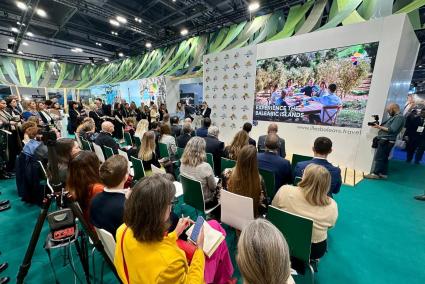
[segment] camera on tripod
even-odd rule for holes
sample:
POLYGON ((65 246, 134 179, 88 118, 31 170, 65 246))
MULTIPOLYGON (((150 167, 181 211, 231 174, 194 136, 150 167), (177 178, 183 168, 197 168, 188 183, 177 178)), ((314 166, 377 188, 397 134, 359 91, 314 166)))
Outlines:
POLYGON ((375 120, 371 122, 368 122, 368 126, 372 126, 379 125, 379 115, 372 115, 372 118, 375 120))

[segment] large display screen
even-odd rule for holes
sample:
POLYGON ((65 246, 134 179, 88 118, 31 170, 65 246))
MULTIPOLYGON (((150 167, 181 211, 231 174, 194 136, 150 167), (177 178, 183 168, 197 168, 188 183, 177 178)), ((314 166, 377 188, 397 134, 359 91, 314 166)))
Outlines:
POLYGON ((346 127, 361 128, 367 104, 376 56, 378 48, 378 43, 374 42, 292 55, 258 60, 256 74, 256 94, 253 119, 258 120, 346 127))

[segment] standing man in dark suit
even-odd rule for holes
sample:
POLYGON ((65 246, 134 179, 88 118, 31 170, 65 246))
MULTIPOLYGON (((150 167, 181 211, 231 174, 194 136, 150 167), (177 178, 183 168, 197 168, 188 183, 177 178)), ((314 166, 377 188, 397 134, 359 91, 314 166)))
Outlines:
POLYGON ((283 185, 293 183, 292 170, 291 166, 289 161, 285 159, 278 155, 279 147, 279 138, 276 134, 272 133, 267 135, 265 141, 265 152, 257 154, 258 168, 264 170, 271 172, 275 175, 275 193, 283 185))
POLYGON ((209 108, 207 102, 204 101, 201 107, 202 111, 202 114, 203 118, 210 118, 211 112, 211 108, 209 108))
POLYGON ((283 158, 287 157, 286 156, 285 145, 285 140, 281 138, 277 135, 278 129, 278 127, 276 123, 271 123, 268 127, 268 134, 260 136, 258 140, 258 152, 264 152, 266 148, 265 145, 265 140, 267 136, 269 134, 276 134, 279 138, 279 147, 278 154, 283 158))
POLYGON ((328 191, 328 196, 333 197, 333 194, 337 194, 340 190, 341 184, 342 186, 341 172, 340 168, 334 166, 329 162, 327 160, 328 155, 332 152, 332 142, 329 138, 325 137, 319 137, 315 140, 313 148, 314 156, 313 160, 300 162, 295 166, 294 176, 302 178, 304 170, 311 163, 323 166, 330 172, 331 176, 331 185, 329 193, 328 191))
POLYGON ((415 163, 419 164, 422 159, 424 153, 425 145, 425 133, 424 129, 425 125, 425 108, 421 110, 420 115, 415 115, 416 111, 417 110, 413 110, 412 113, 407 116, 405 125, 406 129, 405 134, 407 142, 406 145, 407 158, 407 162, 411 162, 415 155, 415 163))
POLYGON ((193 137, 191 136, 192 130, 191 123, 185 122, 183 126, 181 135, 179 135, 176 139, 176 141, 177 147, 181 148, 185 148, 188 141, 193 137))
POLYGON ((182 131, 182 127, 183 126, 179 125, 179 118, 176 116, 172 116, 170 120, 171 126, 171 131, 173 136, 176 137, 180 136, 180 135, 182 131))
MULTIPOLYGON (((243 130, 249 134, 251 132, 252 128, 252 124, 248 122, 246 122, 243 126, 243 130)), ((256 142, 253 138, 249 137, 249 145, 252 145, 256 147, 256 142)))
POLYGON ((209 133, 208 134, 208 130, 211 125, 211 119, 207 117, 203 119, 203 125, 202 127, 197 129, 196 132, 196 136, 203 137, 207 137, 209 133))
POLYGON ((210 126, 208 129, 208 135, 204 138, 206 142, 206 151, 207 153, 211 153, 213 155, 214 167, 215 175, 218 176, 220 175, 221 167, 221 157, 225 156, 224 155, 223 153, 224 149, 224 142, 223 142, 218 139, 219 131, 218 127, 216 126, 210 126))

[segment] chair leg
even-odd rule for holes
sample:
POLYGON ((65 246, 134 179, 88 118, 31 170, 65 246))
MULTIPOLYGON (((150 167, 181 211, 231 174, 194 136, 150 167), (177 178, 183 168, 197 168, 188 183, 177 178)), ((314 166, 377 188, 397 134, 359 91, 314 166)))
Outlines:
POLYGON ((95 258, 94 252, 95 254, 96 249, 94 246, 91 252, 92 263, 93 275, 93 283, 96 283, 96 273, 95 264, 95 260, 94 256, 95 258))

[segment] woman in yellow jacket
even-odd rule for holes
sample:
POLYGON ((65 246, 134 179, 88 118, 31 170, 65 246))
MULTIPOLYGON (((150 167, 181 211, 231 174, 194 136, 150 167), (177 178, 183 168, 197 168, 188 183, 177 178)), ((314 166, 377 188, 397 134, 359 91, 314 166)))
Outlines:
POLYGON ((202 248, 203 232, 199 235, 198 247, 193 256, 190 267, 188 264, 185 253, 177 246, 176 242, 180 234, 189 226, 191 221, 187 218, 180 219, 174 231, 165 235, 169 224, 169 218, 175 193, 175 188, 172 182, 160 175, 155 175, 145 178, 134 187, 125 205, 124 216, 124 223, 116 232, 116 247, 114 263, 122 282, 126 284, 159 283, 204 283, 204 272, 205 260, 202 248))

